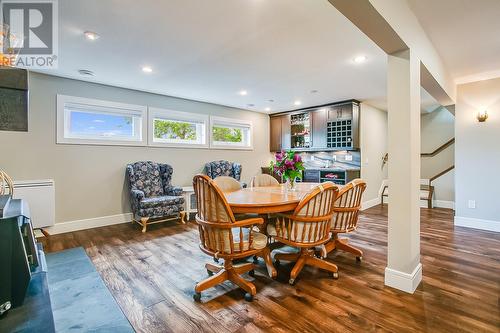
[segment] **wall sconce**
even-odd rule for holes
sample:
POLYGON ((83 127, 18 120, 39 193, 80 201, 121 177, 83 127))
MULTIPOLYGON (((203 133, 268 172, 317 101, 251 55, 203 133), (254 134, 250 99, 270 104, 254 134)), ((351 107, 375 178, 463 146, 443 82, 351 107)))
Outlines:
POLYGON ((487 111, 485 110, 478 112, 477 116, 477 120, 480 122, 485 122, 488 117, 487 111))

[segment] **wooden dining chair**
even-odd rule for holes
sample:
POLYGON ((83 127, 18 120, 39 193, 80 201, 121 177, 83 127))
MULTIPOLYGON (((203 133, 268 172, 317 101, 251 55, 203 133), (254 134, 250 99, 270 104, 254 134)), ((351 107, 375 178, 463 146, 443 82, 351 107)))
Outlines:
POLYGON ((244 279, 239 275, 248 272, 253 276, 254 272, 254 263, 246 263, 233 266, 233 260, 256 255, 262 256, 267 263, 271 263, 270 251, 267 245, 267 236, 252 230, 254 226, 260 225, 265 221, 261 218, 252 218, 236 221, 234 216, 221 190, 212 179, 205 175, 198 175, 193 178, 193 186, 197 199, 198 211, 195 219, 199 228, 200 248, 203 252, 217 259, 223 259, 223 266, 209 263, 205 266, 210 277, 203 281, 196 284, 194 297, 194 301, 200 301, 202 291, 228 280, 234 283, 246 291, 245 299, 251 302, 256 294, 256 288, 252 283, 244 279))
POLYGON ((338 269, 336 265, 323 260, 315 256, 314 248, 324 244, 330 240, 330 223, 333 212, 333 204, 337 197, 339 190, 337 186, 330 182, 326 182, 312 189, 300 202, 294 211, 290 214, 278 214, 273 223, 268 225, 268 235, 274 237, 277 241, 299 249, 299 253, 280 253, 275 255, 276 264, 281 260, 295 261, 296 262, 291 272, 289 282, 292 286, 295 282, 296 278, 305 265, 311 265, 333 273, 333 278, 338 278, 338 269))
POLYGON ((325 244, 321 256, 326 258, 326 255, 335 249, 338 249, 355 254, 357 261, 361 261, 363 255, 362 251, 348 244, 348 239, 340 239, 338 235, 344 233, 349 233, 356 230, 362 201, 362 196, 366 188, 366 182, 360 179, 355 179, 343 187, 340 191, 334 205, 334 211, 331 223, 331 240, 325 244))
POLYGON ((280 185, 278 181, 273 177, 267 174, 261 174, 254 176, 251 182, 251 187, 261 187, 278 186, 280 185))
POLYGON ((0 195, 5 195, 7 194, 11 196, 12 197, 14 189, 13 182, 9 175, 2 170, 0 170, 0 195), (7 192, 8 189, 8 193, 7 192))
POLYGON ((233 178, 228 176, 220 176, 216 178, 215 177, 214 181, 222 192, 233 192, 242 189, 242 186, 240 182, 233 178))

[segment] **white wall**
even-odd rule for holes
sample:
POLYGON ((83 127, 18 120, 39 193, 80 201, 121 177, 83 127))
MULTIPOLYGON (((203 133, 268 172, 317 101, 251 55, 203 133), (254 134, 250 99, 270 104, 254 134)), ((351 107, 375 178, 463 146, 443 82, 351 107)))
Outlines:
POLYGON ((387 152, 387 113, 362 102, 360 114, 360 137, 361 159, 361 176, 367 183, 367 187, 363 199, 363 204, 364 208, 380 203, 380 195, 379 191, 383 180, 387 178, 387 165, 382 168, 382 158, 387 152))
MULTIPOLYGON (((454 137, 455 118, 446 108, 442 107, 432 113, 422 114, 421 119, 421 147, 422 153, 428 153, 432 152, 440 146, 454 137)), ((421 157, 421 179, 428 179, 451 166, 454 165, 454 154, 455 146, 451 145, 434 157, 421 157)), ((445 201, 451 204, 454 200, 454 170, 432 182, 435 188, 435 200, 440 201, 445 201)))
POLYGON ((0 132, 0 169, 3 169, 16 180, 54 179, 56 191, 56 223, 122 214, 130 211, 125 176, 125 167, 127 163, 143 160, 150 160, 172 164, 174 169, 173 180, 174 185, 185 186, 191 184, 193 175, 202 171, 205 162, 222 159, 240 162, 243 167, 242 180, 247 181, 260 171, 260 166, 267 166, 271 158, 269 151, 269 119, 267 115, 216 105, 84 82, 39 74, 31 73, 30 82, 30 101, 29 132, 0 132), (112 146, 68 145, 56 144, 56 94, 61 94, 158 107, 181 111, 251 120, 254 126, 254 151, 248 151, 112 146))
POLYGON ((456 145, 455 151, 456 169, 456 211, 455 224, 460 225, 491 230, 500 231, 500 97, 500 78, 460 85, 458 88, 456 110, 456 125, 455 129, 456 145), (482 109, 487 109, 489 117, 485 123, 479 123, 476 118, 476 113, 482 109), (475 209, 468 208, 468 200, 475 200, 476 205, 475 209))

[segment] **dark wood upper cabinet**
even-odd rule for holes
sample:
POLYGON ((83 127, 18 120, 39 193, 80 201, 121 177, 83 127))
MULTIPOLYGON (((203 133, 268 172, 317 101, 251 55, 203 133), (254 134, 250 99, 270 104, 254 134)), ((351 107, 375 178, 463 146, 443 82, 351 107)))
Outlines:
POLYGON ((270 116, 270 151, 273 152, 280 151, 286 149, 290 149, 291 145, 291 134, 290 115, 282 115, 278 116, 270 116))
POLYGON ((270 120, 270 151, 273 152, 281 150, 282 141, 281 132, 281 124, 282 120, 281 117, 271 117, 270 120))
POLYGON ((273 115, 270 115, 270 126, 271 130, 270 141, 270 151, 276 151, 290 149, 291 145, 291 116, 300 114, 309 113, 309 118, 311 121, 311 145, 307 148, 295 148, 299 151, 323 151, 346 150, 359 150, 359 119, 360 105, 359 101, 353 100, 348 101, 304 109, 297 110, 273 115))

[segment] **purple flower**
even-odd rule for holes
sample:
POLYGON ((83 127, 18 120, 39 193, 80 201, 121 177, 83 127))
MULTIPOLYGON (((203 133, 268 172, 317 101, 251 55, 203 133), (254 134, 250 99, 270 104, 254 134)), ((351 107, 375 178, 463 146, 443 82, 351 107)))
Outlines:
POLYGON ((286 160, 285 163, 286 168, 289 169, 294 169, 295 165, 294 161, 290 160, 286 160))
POLYGON ((297 162, 301 162, 302 160, 300 155, 296 154, 295 154, 293 158, 293 161, 297 163, 297 162))

